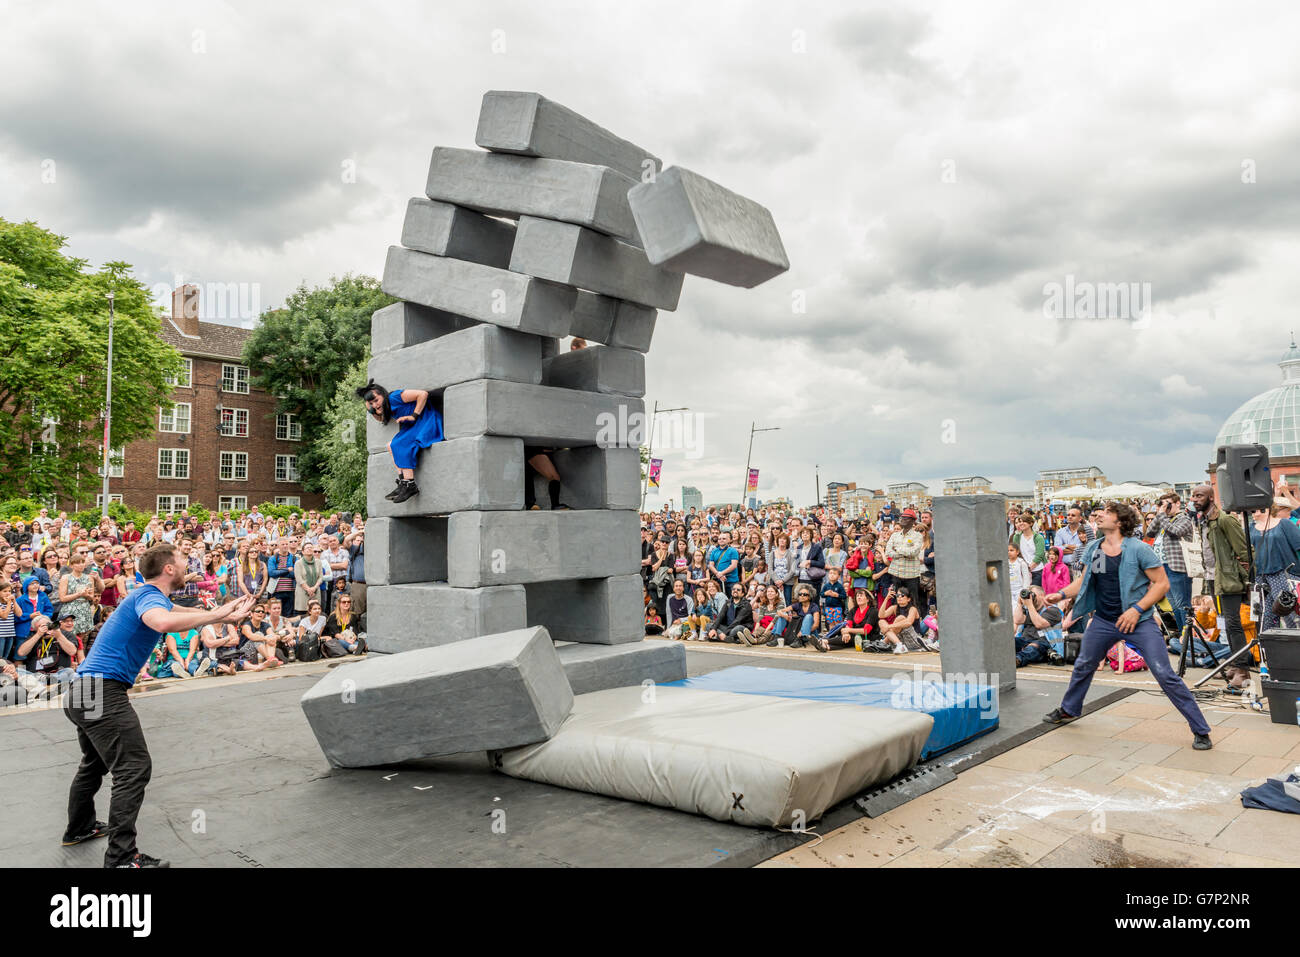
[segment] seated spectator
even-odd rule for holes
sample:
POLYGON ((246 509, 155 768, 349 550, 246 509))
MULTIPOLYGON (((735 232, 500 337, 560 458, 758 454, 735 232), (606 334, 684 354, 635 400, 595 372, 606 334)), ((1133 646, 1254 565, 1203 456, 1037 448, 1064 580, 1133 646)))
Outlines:
POLYGON ((754 635, 756 642, 765 642, 770 644, 774 639, 774 634, 772 630, 777 614, 783 606, 781 591, 774 585, 768 584, 759 587, 761 593, 756 601, 751 602, 755 622, 754 635))
POLYGON ((322 653, 327 657, 337 657, 347 654, 364 654, 366 650, 361 621, 352 616, 352 598, 345 593, 338 597, 334 611, 330 613, 322 633, 322 653))
POLYGON ((695 609, 694 600, 685 593, 685 583, 679 579, 673 582, 673 593, 669 597, 667 603, 667 616, 665 620, 665 633, 667 637, 677 640, 690 640, 693 636, 693 627, 691 621, 695 609))
POLYGON ((16 648, 15 657, 17 683, 25 689, 29 700, 35 700, 48 692, 56 694, 76 676, 74 670, 78 649, 73 612, 65 611, 57 629, 51 630, 50 621, 42 616, 33 617, 29 637, 16 648))
POLYGON ((777 635, 782 635, 787 626, 795 637, 788 643, 791 648, 802 648, 806 644, 811 644, 819 651, 828 651, 829 647, 820 636, 820 609, 817 603, 813 585, 801 583, 795 587, 793 602, 788 607, 789 619, 782 617, 779 621, 788 621, 788 625, 778 625, 777 635))
POLYGON ((212 665, 212 659, 203 653, 203 643, 198 629, 190 629, 183 633, 168 633, 165 639, 165 655, 156 672, 156 678, 183 678, 205 675, 212 665))
POLYGON ((865 586, 859 586, 854 589, 850 605, 846 610, 846 616, 839 633, 827 638, 832 647, 853 647, 860 651, 870 650, 869 645, 879 641, 879 624, 876 604, 870 590, 865 586))
POLYGON ((752 644, 756 643, 751 629, 754 623, 752 608, 745 596, 745 588, 737 581, 731 587, 731 600, 726 602, 710 624, 705 636, 710 641, 752 644))
POLYGON ((293 661, 296 644, 297 631, 294 623, 282 616, 282 601, 278 598, 272 598, 267 603, 267 623, 269 631, 274 640, 275 655, 283 662, 293 661))
POLYGON ((839 580, 840 574, 840 568, 833 566, 826 568, 826 576, 821 588, 820 597, 824 627, 828 632, 840 625, 844 620, 845 607, 848 600, 848 595, 843 585, 839 580))
POLYGON ((659 617, 657 607, 652 603, 646 605, 645 622, 644 620, 645 634, 648 636, 664 634, 664 625, 663 620, 659 617))
POLYGON ((1044 589, 1038 585, 1030 585, 1030 600, 1022 599, 1017 592, 1013 597, 1013 622, 1016 627, 1016 668, 1040 661, 1062 662, 1061 656, 1054 651, 1053 642, 1060 642, 1063 638, 1061 625, 1063 618, 1061 610, 1054 605, 1046 602, 1044 589))
POLYGON ((240 670, 249 671, 257 671, 280 666, 282 663, 275 653, 275 639, 266 620, 266 605, 260 602, 253 607, 250 618, 241 625, 239 630, 242 640, 239 646, 241 663, 240 670))
POLYGON ((879 609, 881 640, 891 646, 891 651, 897 655, 913 651, 927 650, 916 628, 921 618, 919 610, 912 601, 912 597, 909 590, 891 588, 882 602, 879 609))

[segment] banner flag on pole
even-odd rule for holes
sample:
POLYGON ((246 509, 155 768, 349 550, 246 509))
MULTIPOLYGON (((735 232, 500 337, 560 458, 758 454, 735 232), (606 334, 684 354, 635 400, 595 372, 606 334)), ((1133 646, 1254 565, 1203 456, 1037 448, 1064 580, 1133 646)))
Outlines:
POLYGON ((755 468, 749 469, 747 491, 752 492, 756 492, 758 488, 758 483, 759 469, 755 468))
POLYGON ((649 487, 658 489, 660 486, 660 476, 662 463, 663 459, 656 459, 652 458, 649 463, 648 480, 649 487))

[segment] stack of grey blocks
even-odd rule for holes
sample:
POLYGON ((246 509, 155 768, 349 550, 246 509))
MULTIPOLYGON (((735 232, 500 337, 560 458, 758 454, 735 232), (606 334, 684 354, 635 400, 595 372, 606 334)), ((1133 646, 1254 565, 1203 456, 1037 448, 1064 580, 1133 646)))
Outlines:
MULTIPOLYGON (((768 210, 686 170, 666 170, 654 155, 536 93, 490 91, 483 99, 474 150, 435 147, 423 196, 409 200, 399 245, 388 250, 381 288, 400 301, 373 314, 369 377, 386 389, 425 389, 441 402, 445 440, 421 452, 416 478, 420 494, 398 505, 384 498, 396 475, 388 445, 398 428, 367 419, 367 633, 375 659, 340 669, 372 689, 416 669, 412 694, 438 696, 429 707, 443 708, 438 651, 449 648, 458 674, 480 654, 488 680, 479 708, 498 709, 502 695, 557 693, 555 682, 529 674, 529 669, 561 668, 565 695, 686 677, 683 646, 644 637, 639 538, 640 436, 626 427, 644 417, 645 362, 659 310, 675 310, 687 271, 748 287, 789 267, 768 210), (526 446, 552 448, 565 509, 552 510, 544 482, 537 481, 536 510, 525 510, 526 446), (530 634, 530 651, 505 666, 489 653, 489 636, 530 634), (586 338, 588 348, 561 352, 561 338, 586 338)), ((457 742, 461 750, 485 750, 544 741, 561 694, 520 725, 519 739, 504 745, 499 734, 457 742)), ((329 729, 331 687, 312 697, 312 728, 329 729)), ((354 764, 357 750, 320 739, 332 762, 354 764)), ((377 743, 373 757, 398 753, 377 743)))

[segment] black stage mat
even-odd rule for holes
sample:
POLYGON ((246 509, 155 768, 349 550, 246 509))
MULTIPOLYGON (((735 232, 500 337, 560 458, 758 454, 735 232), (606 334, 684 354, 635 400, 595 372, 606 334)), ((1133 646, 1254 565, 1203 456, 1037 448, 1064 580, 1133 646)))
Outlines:
MULTIPOLYGON (((390 769, 330 770, 297 703, 320 675, 288 675, 244 684, 224 681, 175 693, 133 697, 153 756, 153 774, 139 820, 139 847, 178 866, 353 867, 432 866, 751 866, 811 837, 723 823, 691 814, 513 779, 489 770, 484 754, 426 761, 390 769)), ((99 867, 104 849, 102 840, 66 849, 58 845, 66 820, 67 789, 80 757, 73 726, 60 711, 44 711, 0 717, 0 797, 17 826, 0 829, 0 854, 12 866, 99 867)), ((1000 729, 934 760, 960 772, 1050 729, 1039 718, 1059 702, 1063 683, 1020 679, 1016 692, 1002 696, 1000 729)), ((694 675, 739 664, 887 677, 911 670, 904 660, 868 667, 827 658, 759 656, 743 653, 689 652, 689 672, 694 675)), ((862 815, 851 800, 829 811, 814 829, 824 834, 862 815)), ((1112 703, 1132 690, 1094 685, 1086 711, 1112 703)), ((101 819, 108 817, 108 781, 97 804, 101 819)))

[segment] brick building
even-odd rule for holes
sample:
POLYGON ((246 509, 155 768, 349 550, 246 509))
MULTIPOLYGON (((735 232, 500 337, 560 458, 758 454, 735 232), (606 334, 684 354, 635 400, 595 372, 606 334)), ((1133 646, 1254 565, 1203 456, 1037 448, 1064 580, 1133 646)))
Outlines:
POLYGON ((188 284, 173 291, 172 315, 162 320, 160 336, 182 353, 186 367, 175 383, 172 411, 158 410, 154 435, 130 444, 114 461, 110 477, 110 501, 116 500, 143 511, 164 513, 200 503, 212 510, 242 510, 267 502, 313 508, 323 507, 324 496, 304 493, 297 479, 297 456, 302 446, 301 426, 292 415, 275 415, 276 397, 250 385, 250 370, 242 364, 242 349, 252 330, 199 320, 199 289, 188 284))

